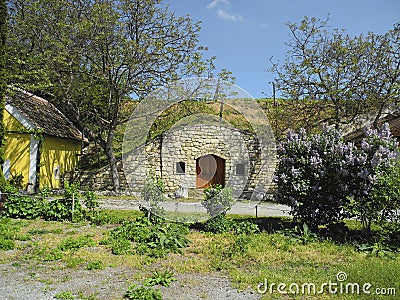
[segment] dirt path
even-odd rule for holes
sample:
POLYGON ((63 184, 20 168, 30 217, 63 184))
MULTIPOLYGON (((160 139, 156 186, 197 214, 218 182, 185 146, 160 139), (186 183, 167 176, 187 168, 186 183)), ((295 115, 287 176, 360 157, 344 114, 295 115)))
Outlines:
MULTIPOLYGON (((0 299, 5 300, 45 300, 56 299, 55 296, 60 293, 71 292, 78 299, 94 299, 99 300, 122 299, 129 286, 136 282, 132 278, 137 278, 137 272, 144 272, 124 267, 109 267, 103 270, 67 269, 55 269, 50 265, 35 266, 25 265, 16 266, 15 264, 9 263, 0 265, 0 299), (82 297, 77 297, 79 293, 82 297)), ((254 291, 249 290, 243 291, 239 291, 233 287, 228 279, 217 274, 208 275, 200 274, 176 274, 177 281, 171 283, 170 287, 160 287, 163 298, 168 300, 207 299, 214 300, 222 299, 245 300, 261 299, 254 291)))

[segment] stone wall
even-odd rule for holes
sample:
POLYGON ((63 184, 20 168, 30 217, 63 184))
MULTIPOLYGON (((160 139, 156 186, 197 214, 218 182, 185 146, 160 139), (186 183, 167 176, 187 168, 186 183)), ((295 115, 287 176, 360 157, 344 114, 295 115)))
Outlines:
MULTIPOLYGON (((139 193, 144 183, 147 173, 151 170, 163 180, 166 192, 171 194, 182 190, 194 190, 196 186, 196 159, 209 154, 217 156, 223 159, 225 163, 225 186, 233 189, 235 197, 260 198, 270 191, 273 186, 271 182, 277 161, 275 155, 275 145, 261 145, 259 140, 251 133, 226 126, 206 125, 202 124, 186 126, 182 128, 173 128, 154 140, 149 142, 132 152, 125 155, 119 166, 121 186, 123 190, 129 190, 134 193, 139 193), (185 173, 177 172, 177 162, 184 163, 185 173), (238 165, 242 165, 242 172, 238 173, 238 165)), ((112 190, 112 180, 110 169, 106 167, 96 172, 83 172, 66 174, 65 179, 71 181, 80 181, 83 188, 90 188, 96 190, 112 190)))
POLYGON ((202 124, 173 128, 165 133, 159 138, 124 157, 124 168, 127 181, 134 190, 143 185, 146 172, 151 169, 162 178, 167 192, 173 193, 183 189, 196 189, 196 159, 209 154, 222 158, 225 162, 225 186, 233 189, 235 197, 243 196, 250 197, 255 190, 259 197, 271 188, 270 180, 275 169, 276 161, 274 145, 260 145, 259 141, 253 134, 230 127, 202 124), (177 171, 177 162, 183 163, 185 167, 185 173, 177 171), (240 164, 244 166, 244 171, 241 175, 237 173, 237 166, 240 164))

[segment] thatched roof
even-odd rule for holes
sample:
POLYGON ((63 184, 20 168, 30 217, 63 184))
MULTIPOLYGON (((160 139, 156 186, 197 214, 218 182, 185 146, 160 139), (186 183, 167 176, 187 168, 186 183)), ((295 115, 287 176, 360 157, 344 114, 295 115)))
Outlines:
POLYGON ((53 105, 44 99, 27 92, 17 89, 13 89, 6 98, 6 103, 14 107, 33 125, 35 129, 41 129, 45 135, 54 137, 71 139, 81 141, 82 139, 82 133, 53 105))

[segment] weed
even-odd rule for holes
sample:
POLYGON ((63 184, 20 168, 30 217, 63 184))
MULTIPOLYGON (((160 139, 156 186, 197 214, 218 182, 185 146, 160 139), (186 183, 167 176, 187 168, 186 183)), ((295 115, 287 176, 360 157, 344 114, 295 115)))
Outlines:
POLYGON ((75 251, 81 248, 88 246, 93 246, 96 244, 94 240, 88 235, 84 235, 86 236, 80 236, 76 238, 70 237, 67 238, 61 242, 57 248, 61 250, 62 251, 66 251, 68 250, 75 251))
POLYGON ((188 232, 188 228, 186 226, 172 223, 159 224, 153 224, 146 218, 138 218, 135 222, 131 221, 125 222, 111 232, 111 244, 113 247, 113 253, 125 253, 130 250, 128 246, 128 241, 134 242, 136 252, 140 254, 145 254, 156 257, 162 257, 170 252, 179 253, 181 248, 186 247, 189 241, 185 238, 188 232), (122 246, 118 245, 122 242, 122 246))
POLYGON ((133 284, 124 295, 124 298, 131 300, 162 300, 162 296, 160 291, 155 289, 152 287, 140 286, 139 288, 137 285, 133 284))
POLYGON ((5 250, 3 251, 12 250, 15 248, 15 243, 14 241, 9 239, 2 236, 0 236, 0 250, 5 250))
POLYGON ((96 261, 91 261, 87 264, 86 269, 89 270, 102 270, 104 269, 104 265, 103 265, 102 261, 98 260, 94 260, 96 261))
POLYGON ((161 272, 160 273, 157 269, 153 274, 152 277, 146 279, 143 283, 146 286, 163 285, 161 286, 169 287, 169 284, 172 282, 177 280, 174 276, 173 278, 174 273, 171 271, 165 270, 167 271, 161 272))
POLYGON ((64 300, 75 299, 75 297, 72 292, 68 291, 63 292, 57 293, 54 297, 57 299, 64 300))
POLYGON ((290 237, 291 241, 295 243, 300 243, 304 245, 305 245, 311 242, 318 240, 318 235, 315 233, 311 232, 307 224, 305 222, 301 227, 296 225, 294 228, 287 229, 279 232, 285 235, 290 237))

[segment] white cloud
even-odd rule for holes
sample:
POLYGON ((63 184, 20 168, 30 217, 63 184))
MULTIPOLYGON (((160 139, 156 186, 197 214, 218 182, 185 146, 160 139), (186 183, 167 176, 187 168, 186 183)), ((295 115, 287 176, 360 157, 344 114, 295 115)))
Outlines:
POLYGON ((208 4, 207 7, 208 9, 212 9, 216 8, 219 4, 229 4, 229 1, 227 0, 214 0, 208 4))
POLYGON ((241 15, 235 14, 231 14, 221 9, 219 9, 218 12, 218 17, 220 17, 222 19, 233 21, 243 21, 243 17, 241 15))

